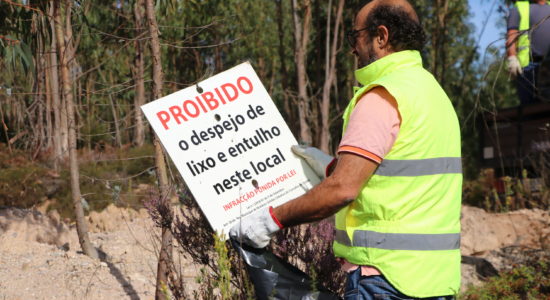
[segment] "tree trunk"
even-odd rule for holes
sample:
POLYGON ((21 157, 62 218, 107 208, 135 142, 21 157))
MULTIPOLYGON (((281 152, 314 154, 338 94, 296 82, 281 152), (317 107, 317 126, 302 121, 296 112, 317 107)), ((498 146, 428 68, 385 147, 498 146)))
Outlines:
MULTIPOLYGON (((51 37, 50 61, 50 84, 53 113, 53 136, 54 158, 54 168, 58 171, 60 162, 65 158, 68 153, 64 151, 63 142, 66 138, 64 134, 64 125, 61 121, 62 117, 62 102, 60 96, 60 92, 58 68, 59 68, 57 54, 58 55, 56 37, 51 37)), ((56 33, 55 23, 55 19, 50 17, 50 24, 52 33, 56 33)), ((55 9, 55 1, 52 1, 50 15, 54 15, 55 9)))
POLYGON ((60 94, 60 111, 61 109, 60 118, 60 125, 61 157, 62 160, 66 160, 69 156, 68 145, 68 121, 67 116, 68 116, 66 100, 61 96, 63 83, 62 82, 59 88, 60 94))
POLYGON ((48 54, 46 57, 44 57, 46 64, 46 69, 44 73, 45 79, 45 98, 46 104, 45 102, 46 124, 46 136, 47 138, 46 147, 49 151, 53 145, 53 136, 54 132, 52 118, 52 106, 51 85, 51 81, 49 69, 51 68, 50 57, 48 54))
POLYGON ((345 0, 339 0, 336 15, 333 32, 332 45, 330 39, 330 13, 332 9, 331 5, 333 1, 329 1, 326 33, 325 78, 323 87, 321 107, 321 122, 320 149, 326 153, 330 153, 330 123, 329 125, 330 117, 330 96, 331 88, 336 78, 336 61, 338 50, 338 38, 345 0))
MULTIPOLYGON (((122 148, 122 140, 120 131, 119 122, 117 111, 114 102, 113 98, 112 93, 109 93, 109 97, 111 110, 113 117, 114 126, 115 130, 115 137, 118 148, 122 148)), ((109 73, 109 84, 113 85, 113 80, 112 73, 109 73)))
MULTIPOLYGON (((98 258, 98 253, 91 243, 88 236, 88 228, 84 216, 81 199, 82 198, 79 183, 79 173, 76 146, 76 124, 73 97, 71 88, 72 84, 69 72, 68 64, 70 59, 74 58, 74 51, 71 51, 71 47, 67 47, 67 43, 72 42, 72 36, 67 35, 67 30, 64 29, 60 13, 60 3, 56 1, 54 10, 55 26, 55 36, 56 34, 62 80, 63 84, 62 91, 63 96, 66 107, 68 126, 68 143, 70 171, 70 180, 73 206, 76 218, 77 232, 80 244, 84 253, 93 258, 98 258)), ((70 12, 71 1, 67 1, 65 9, 70 12)), ((66 22, 70 25, 70 21, 66 22)), ((71 14, 68 14, 69 19, 71 14)))
MULTIPOLYGON (((156 99, 162 97, 163 74, 162 70, 160 44, 158 34, 158 26, 156 20, 153 0, 146 0, 146 9, 148 28, 151 39, 151 52, 153 60, 153 98, 156 99)), ((162 222, 162 237, 157 272, 157 277, 155 299, 166 299, 162 289, 168 285, 168 279, 170 274, 172 261, 172 241, 171 224, 168 222, 162 222)), ((155 157, 156 171, 159 185, 161 201, 170 208, 170 198, 171 194, 168 180, 164 155, 160 142, 156 134, 153 139, 155 150, 155 157)), ((169 208, 169 216, 163 216, 164 221, 171 219, 172 212, 169 208)))
POLYGON ((36 78, 35 85, 37 109, 36 115, 37 113, 36 125, 37 129, 35 132, 35 152, 34 157, 42 150, 47 149, 48 145, 48 136, 47 129, 45 125, 45 116, 47 113, 46 109, 45 88, 45 73, 46 67, 45 63, 42 36, 38 34, 37 41, 38 39, 36 54, 35 53, 36 78))
POLYGON ((136 35, 138 38, 135 43, 136 54, 134 60, 134 67, 133 69, 135 85, 134 108, 134 115, 135 127, 133 144, 136 146, 143 146, 145 139, 145 134, 143 118, 143 114, 140 107, 145 104, 144 68, 143 43, 141 39, 144 31, 143 26, 143 0, 137 0, 134 7, 135 27, 137 28, 136 35))
POLYGON ((307 79, 306 66, 307 46, 309 42, 309 38, 311 18, 311 5, 310 0, 304 0, 303 6, 304 8, 304 12, 303 23, 299 15, 299 9, 297 0, 291 0, 292 2, 295 48, 295 55, 297 76, 298 96, 298 114, 300 125, 300 136, 301 142, 308 144, 312 144, 312 138, 311 131, 308 120, 310 101, 307 91, 307 79))
MULTIPOLYGON (((287 72, 285 52, 284 35, 284 29, 283 25, 284 21, 283 6, 282 0, 277 0, 277 16, 278 38, 278 51, 280 63, 280 72, 281 84, 283 95, 283 108, 284 114, 287 122, 294 120, 292 107, 290 104, 289 98, 287 93, 289 88, 289 84, 287 72)), ((294 131, 295 127, 293 122, 290 127, 294 131)))
POLYGON ((446 48, 445 50, 447 36, 446 33, 447 18, 449 11, 449 0, 437 0, 435 4, 435 29, 432 35, 432 71, 436 79, 443 85, 445 80, 446 56, 446 48))
MULTIPOLYGON (((86 99, 87 109, 86 120, 87 128, 92 128, 92 124, 94 119, 95 111, 95 107, 92 102, 92 98, 91 95, 93 94, 94 84, 93 80, 91 76, 88 76, 86 83, 86 99)), ((87 134, 87 138, 86 143, 88 147, 88 148, 91 152, 92 146, 92 136, 87 134)))

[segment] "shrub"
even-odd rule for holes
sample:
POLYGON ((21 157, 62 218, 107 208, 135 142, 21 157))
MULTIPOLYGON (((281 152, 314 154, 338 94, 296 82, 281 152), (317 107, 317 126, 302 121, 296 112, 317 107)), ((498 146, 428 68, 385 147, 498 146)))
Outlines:
MULTIPOLYGON (((134 186, 140 184, 153 184, 156 178, 151 168, 153 164, 153 149, 151 145, 142 147, 127 149, 109 148, 102 151, 89 151, 83 150, 79 152, 80 184, 82 197, 87 201, 90 210, 102 210, 110 204, 136 208, 141 206, 144 199, 149 198, 150 194, 147 190, 138 194, 133 190, 134 186)), ((62 166, 58 173, 52 170, 47 157, 42 160, 32 160, 29 154, 19 150, 7 151, 5 144, 0 144, 0 206, 9 206, 23 208, 28 208, 39 205, 43 201, 47 199, 53 199, 50 209, 56 209, 63 218, 74 218, 74 214, 70 188, 70 175, 67 167, 62 166)))
POLYGON ((546 299, 550 299, 550 259, 547 258, 532 262, 528 265, 518 266, 510 270, 502 272, 500 276, 489 279, 485 285, 478 287, 471 287, 459 298, 465 300, 499 300, 546 299))
POLYGON ((49 194, 56 192, 51 187, 51 181, 55 179, 50 175, 48 168, 32 161, 23 151, 14 149, 10 152, 4 144, 0 144, 0 206, 14 206, 24 208, 28 208, 38 204, 49 194))
MULTIPOLYGON (((216 299, 212 292, 213 288, 217 288, 224 299, 254 299, 253 289, 246 273, 244 263, 229 242, 220 243, 215 236, 210 226, 190 193, 182 186, 179 190, 179 195, 181 206, 171 226, 173 234, 184 255, 196 263, 203 265, 199 279, 201 286, 199 290, 194 292, 195 299, 216 299), (228 282, 232 287, 228 295, 228 282), (228 281, 228 270, 231 275, 228 281)), ((333 226, 326 220, 315 225, 307 225, 285 229, 272 240, 269 249, 307 273, 320 284, 334 291, 341 292, 344 284, 344 275, 340 270, 340 265, 335 259, 332 253, 333 226)), ((166 221, 167 210, 165 202, 157 198, 149 200, 146 206, 155 223, 159 226, 166 221)), ((182 299, 189 299, 189 295, 182 291, 181 274, 177 274, 171 281, 170 288, 173 289, 172 293, 182 299)))

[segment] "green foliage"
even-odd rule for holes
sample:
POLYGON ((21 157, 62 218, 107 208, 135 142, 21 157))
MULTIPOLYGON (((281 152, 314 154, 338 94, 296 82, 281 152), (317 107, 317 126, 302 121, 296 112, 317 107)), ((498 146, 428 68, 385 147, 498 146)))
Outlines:
MULTIPOLYGON (((187 190, 180 186, 179 191, 180 207, 172 226, 172 233, 181 248, 183 256, 204 267, 200 269, 200 275, 196 280, 200 284, 199 288, 193 291, 192 295, 194 299, 220 299, 220 295, 224 299, 255 299, 254 290, 245 269, 244 263, 234 248, 230 246, 229 241, 222 241, 219 236, 215 235, 205 217, 200 210, 197 203, 187 190)), ((184 299, 190 299, 190 291, 186 291, 184 286, 177 283, 183 281, 183 274, 176 271, 170 285, 173 293, 184 299)), ((163 209, 157 198, 152 198, 145 205, 158 227, 162 219, 163 209)))
POLYGON ((491 212, 508 212, 506 211, 528 208, 537 208, 545 210, 549 208, 549 203, 550 195, 547 183, 545 183, 544 178, 529 178, 527 170, 523 170, 521 178, 507 177, 495 178, 494 169, 484 169, 475 180, 468 179, 464 181, 463 188, 463 203, 469 205, 479 207, 491 212))
POLYGON ((232 292, 231 289, 231 264, 230 260, 228 256, 228 251, 227 246, 225 242, 221 236, 215 235, 214 238, 214 248, 216 252, 217 256, 217 263, 219 271, 219 275, 214 285, 216 287, 220 290, 220 292, 222 299, 231 299, 232 292))
POLYGON ((531 300, 542 299, 546 299, 550 298, 550 261, 547 259, 536 262, 530 265, 515 267, 512 270, 505 272, 498 277, 492 278, 485 284, 479 287, 471 287, 458 299, 467 300, 518 300, 527 299, 531 300))
POLYGON ((5 40, 0 40, 0 47, 2 51, 1 56, 4 57, 5 62, 6 66, 10 66, 12 70, 17 70, 18 66, 21 66, 25 72, 34 71, 34 67, 33 56, 30 47, 26 43, 22 43, 12 36, 8 35, 5 38, 18 42, 14 43, 10 43, 5 40))
POLYGON ((19 150, 15 150, 11 154, 5 145, 0 143, 0 206, 8 206, 31 207, 40 203, 45 197, 48 190, 47 185, 51 177, 47 175, 49 169, 34 163, 29 159, 25 153, 19 150))
MULTIPOLYGON (((88 203, 91 210, 101 210, 110 204, 121 206, 136 208, 142 207, 143 200, 151 196, 149 190, 134 190, 140 185, 151 185, 155 183, 156 179, 152 170, 153 160, 153 150, 151 144, 143 147, 126 150, 107 150, 102 153, 98 152, 80 153, 84 160, 80 165, 81 178, 80 183, 82 196, 88 203)), ((74 213, 69 185, 69 169, 62 169, 59 174, 51 170, 46 161, 32 161, 27 154, 19 150, 14 150, 11 155, 4 144, 0 144, 0 206, 10 206, 24 208, 28 208, 39 205, 46 200, 52 200, 49 209, 56 209, 62 217, 74 218, 74 213)))
POLYGON ((34 54, 34 49, 36 49, 39 43, 38 38, 44 39, 48 38, 49 32, 45 27, 45 15, 37 11, 44 11, 47 5, 45 1, 39 2, 33 6, 39 10, 31 10, 4 2, 0 0, 0 58, 5 59, 5 70, 11 75, 19 71, 20 67, 24 73, 34 73, 35 69, 34 54))
MULTIPOLYGON (((295 103, 297 87, 294 53, 294 31, 290 1, 245 1, 241 0, 187 1, 155 1, 160 33, 163 69, 165 74, 165 94, 184 88, 246 60, 250 61, 294 133, 298 132, 295 103)), ((133 138, 134 90, 133 64, 137 40, 142 41, 146 63, 146 95, 151 92, 150 79, 151 59, 147 37, 141 35, 134 18, 134 1, 95 1, 85 0, 72 7, 73 32, 77 46, 73 69, 78 72, 74 92, 78 107, 80 140, 79 147, 91 149, 115 144, 114 132, 117 126, 121 133, 122 143, 131 143, 133 138)), ((502 70, 502 60, 497 49, 489 49, 486 58, 479 64, 472 25, 466 21, 470 14, 467 1, 457 0, 436 2, 425 0, 412 0, 428 37, 428 42, 423 55, 425 65, 435 76, 449 95, 458 113, 462 129, 465 170, 468 178, 475 178, 477 173, 478 143, 477 122, 480 112, 514 104, 516 99, 511 83, 502 70)), ((15 72, 0 75, 4 82, 24 91, 32 91, 40 77, 24 75, 32 63, 39 65, 41 53, 48 53, 51 36, 48 15, 0 2, 0 34, 13 37, 21 41, 21 45, 4 47, 0 62, 15 72), (24 26, 27 19, 32 21, 33 26, 24 26)), ((313 0, 309 45, 307 52, 308 93, 311 97, 313 116, 317 111, 325 78, 326 26, 329 9, 334 17, 337 0, 329 8, 327 2, 313 0)), ((340 138, 341 128, 340 116, 352 94, 354 59, 341 34, 338 48, 336 81, 331 93, 330 126, 331 148, 335 148, 340 138)), ((38 117, 29 116, 25 111, 36 102, 46 101, 29 95, 19 95, 5 102, 0 94, 6 112, 16 112, 8 119, 9 137, 13 136, 25 128, 33 127, 38 117)), ((346 0, 342 27, 344 31, 352 27, 353 17, 365 1, 346 0)), ((319 139, 319 122, 313 123, 314 143, 319 139)), ((38 7, 41 11, 49 11, 48 2, 39 2, 38 7)), ((21 144, 28 148, 29 141, 21 144)))
MULTIPOLYGON (((96 159, 93 155, 97 153, 90 153, 91 157, 80 165, 80 172, 81 176, 80 185, 82 196, 88 203, 91 210, 101 211, 111 204, 122 206, 137 208, 141 207, 143 200, 149 197, 149 191, 140 191, 139 195, 133 190, 137 185, 142 184, 152 185, 157 181, 152 168, 154 164, 153 159, 153 149, 151 144, 140 148, 133 148, 129 150, 113 149, 104 151, 105 158, 96 159)), ((70 190, 67 189, 60 195, 58 204, 51 207, 59 210, 62 216, 73 217, 72 203, 70 190)), ((63 179, 69 180, 69 170, 65 170, 60 174, 63 179)), ((86 152, 80 155, 86 159, 86 152)))

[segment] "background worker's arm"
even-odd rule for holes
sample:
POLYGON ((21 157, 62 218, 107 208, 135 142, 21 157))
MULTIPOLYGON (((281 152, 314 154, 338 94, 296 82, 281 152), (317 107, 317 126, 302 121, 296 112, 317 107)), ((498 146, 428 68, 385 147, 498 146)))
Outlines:
POLYGON ((347 153, 343 153, 340 157, 333 173, 318 185, 302 196, 273 209, 275 216, 284 227, 320 220, 332 215, 355 199, 361 188, 368 180, 375 170, 378 164, 366 158, 353 154, 347 153))
POLYGON ((507 38, 506 43, 507 63, 507 67, 508 71, 511 75, 516 76, 523 73, 521 64, 517 56, 518 52, 517 46, 518 46, 519 31, 520 17, 518 9, 514 6, 510 11, 507 22, 507 38))
POLYGON ((508 61, 507 66, 509 73, 513 75, 513 76, 517 76, 518 74, 522 74, 523 72, 520 62, 517 56, 517 48, 519 31, 516 29, 509 29, 507 33, 507 40, 506 44, 507 50, 507 59, 508 61))
POLYGON ((516 29, 509 29, 507 32, 507 36, 506 47, 507 55, 508 57, 513 56, 517 56, 517 47, 519 31, 516 29))

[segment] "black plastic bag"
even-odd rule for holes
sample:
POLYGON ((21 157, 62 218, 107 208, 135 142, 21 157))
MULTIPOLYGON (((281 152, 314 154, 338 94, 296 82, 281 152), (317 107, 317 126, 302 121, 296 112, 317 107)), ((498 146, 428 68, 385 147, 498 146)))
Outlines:
POLYGON ((294 266, 282 260, 278 257, 265 249, 256 249, 243 244, 242 246, 236 241, 232 239, 231 243, 243 259, 256 292, 257 299, 304 300, 333 300, 340 299, 337 295, 329 291, 325 288, 317 284, 315 290, 312 290, 312 285, 311 278, 306 274, 294 266))

